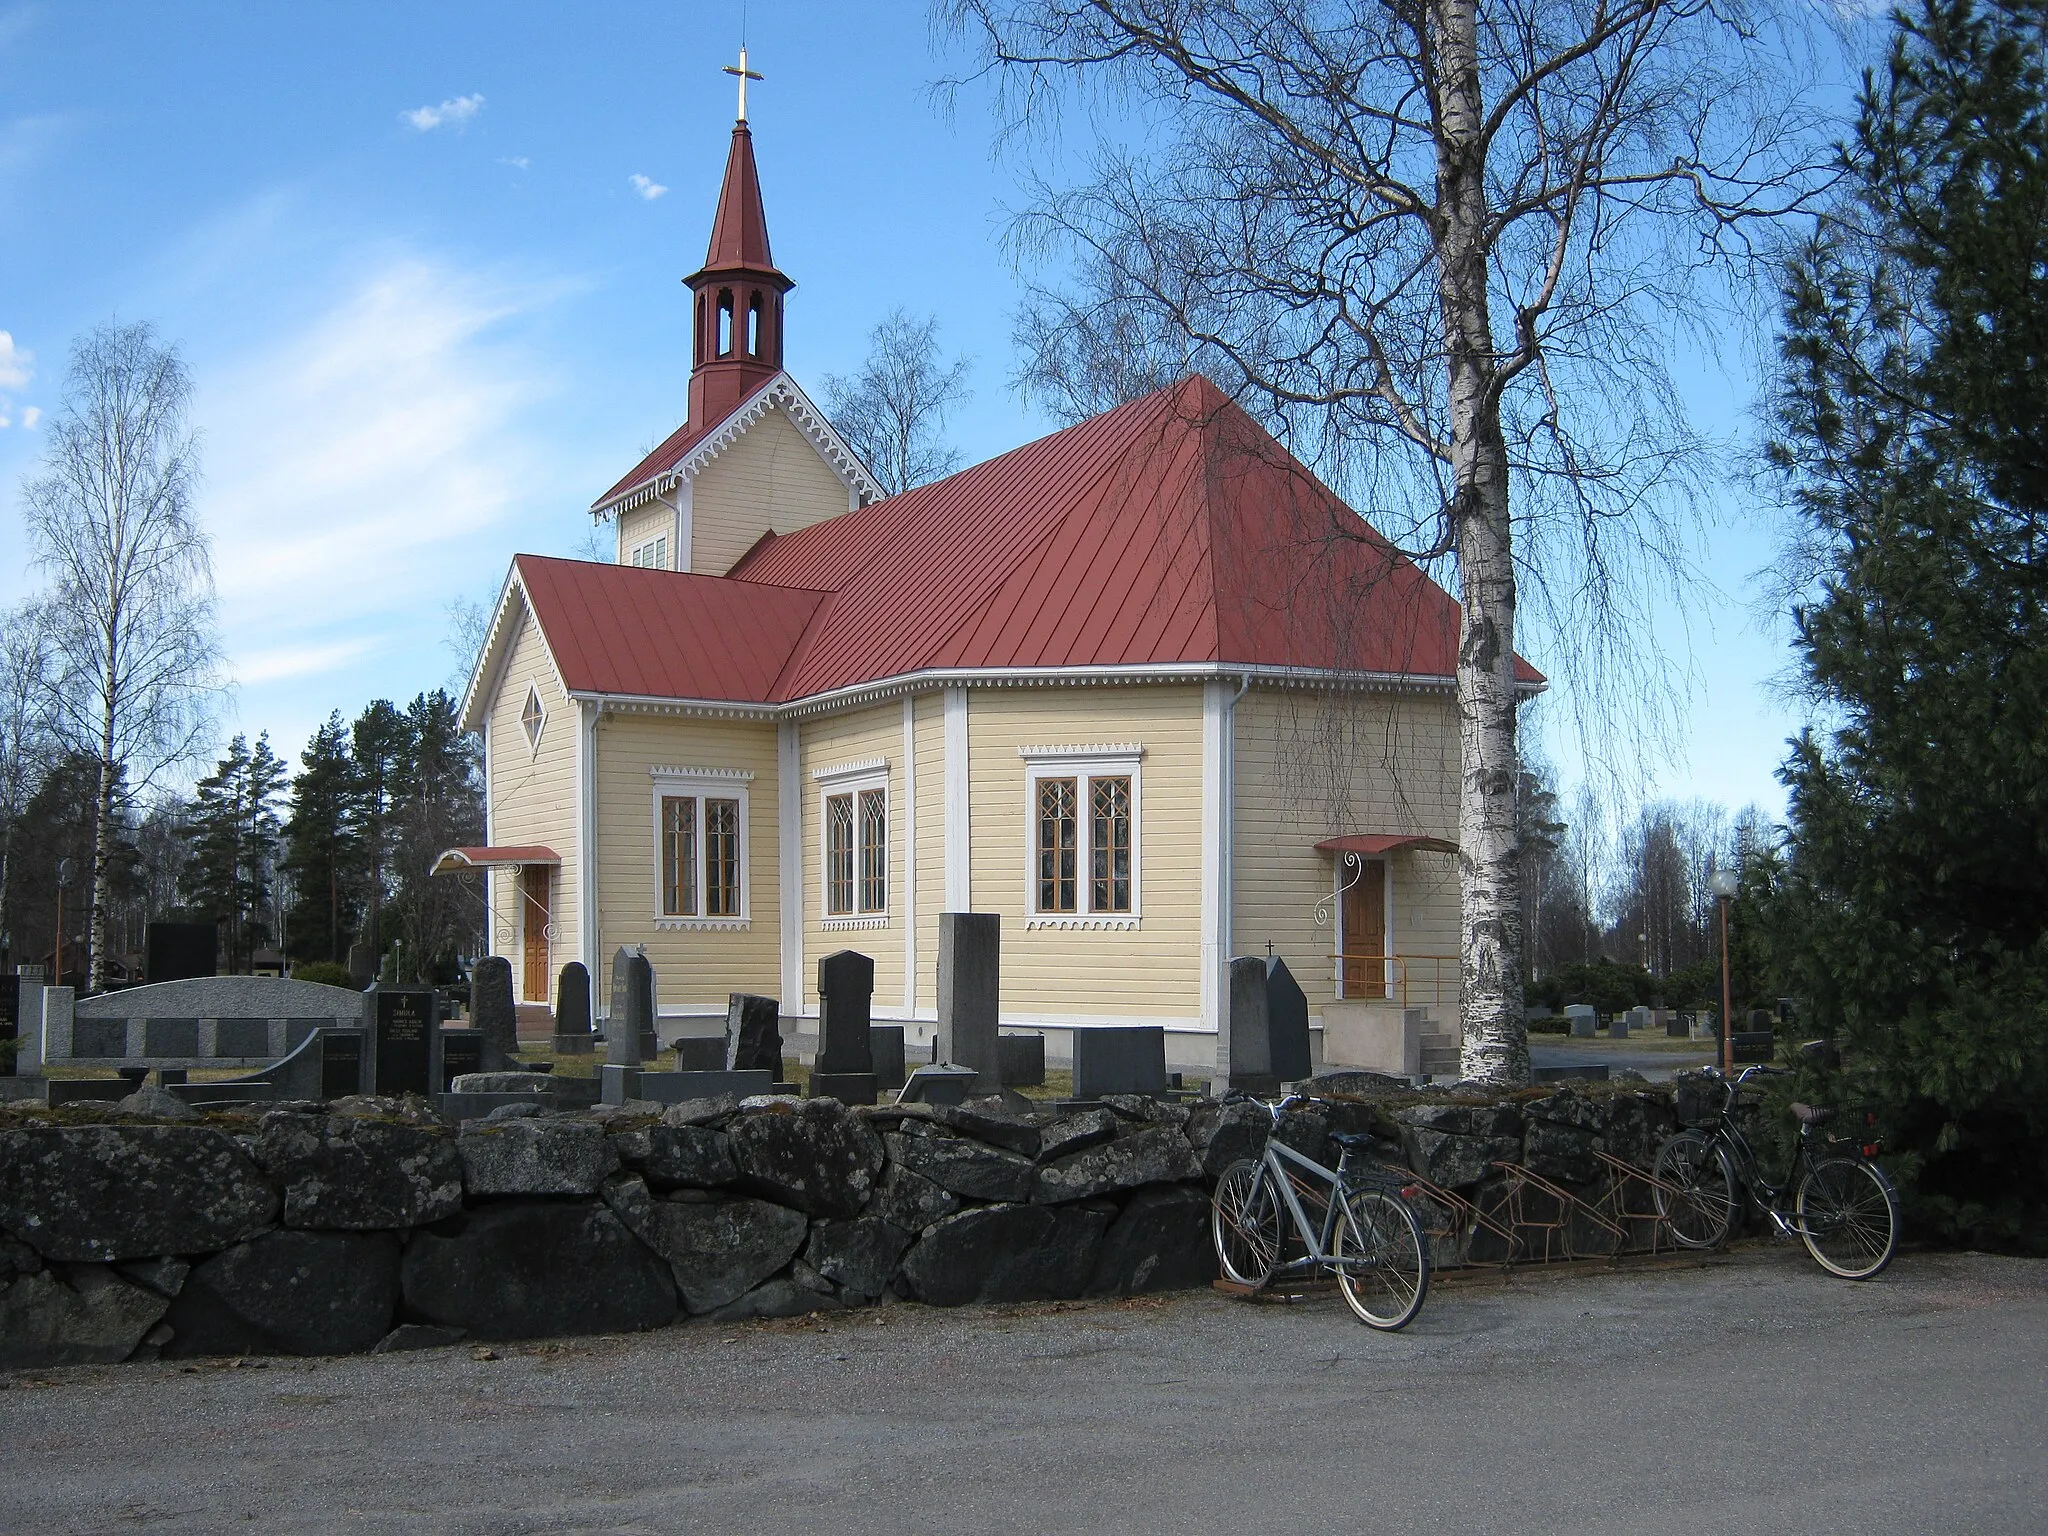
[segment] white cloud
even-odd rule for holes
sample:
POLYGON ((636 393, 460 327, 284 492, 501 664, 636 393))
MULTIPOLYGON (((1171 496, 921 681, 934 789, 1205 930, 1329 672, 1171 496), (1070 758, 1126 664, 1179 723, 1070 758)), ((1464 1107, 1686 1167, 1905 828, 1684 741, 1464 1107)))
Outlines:
POLYGON ((664 185, 660 184, 643 174, 635 173, 628 178, 637 195, 645 200, 652 201, 664 195, 669 189, 664 185))
POLYGON ((325 674, 338 670, 368 653, 376 643, 373 637, 359 637, 330 643, 295 645, 244 653, 236 659, 235 672, 238 681, 246 685, 270 683, 325 674))
POLYGON ((40 408, 33 406, 28 406, 23 409, 21 417, 21 424, 24 429, 35 429, 43 413, 40 408))
POLYGON ((524 156, 511 156, 507 157, 500 157, 498 163, 523 171, 529 168, 531 163, 529 158, 524 156))
POLYGON ((443 100, 438 106, 427 105, 401 112, 399 118, 418 131, 426 132, 448 124, 460 129, 479 113, 486 101, 481 92, 443 100))
POLYGON ((32 377, 34 353, 18 346, 9 332, 0 329, 0 389, 26 389, 32 377))

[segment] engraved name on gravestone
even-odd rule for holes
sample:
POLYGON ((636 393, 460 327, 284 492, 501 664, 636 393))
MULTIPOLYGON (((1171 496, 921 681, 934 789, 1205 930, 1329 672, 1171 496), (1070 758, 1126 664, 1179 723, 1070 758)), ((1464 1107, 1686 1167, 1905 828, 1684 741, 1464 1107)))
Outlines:
POLYGON ((411 1093, 426 1096, 441 1089, 437 994, 430 988, 378 987, 369 994, 374 1008, 374 1035, 375 1091, 381 1095, 411 1093))
POLYGON ((612 970, 609 1016, 606 1031, 606 1065, 635 1068, 643 1067, 642 1030, 652 1030, 653 1012, 652 969, 645 956, 622 946, 615 953, 612 970))

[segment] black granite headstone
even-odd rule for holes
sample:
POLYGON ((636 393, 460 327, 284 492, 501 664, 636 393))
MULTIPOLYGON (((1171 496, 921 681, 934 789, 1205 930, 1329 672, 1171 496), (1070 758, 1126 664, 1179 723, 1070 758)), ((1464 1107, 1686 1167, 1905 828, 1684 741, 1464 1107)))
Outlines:
POLYGON ((1163 1094, 1167 1088, 1164 1026, 1095 1026, 1074 1029, 1072 1042, 1074 1098, 1093 1099, 1112 1094, 1163 1094))
POLYGON ((1003 1082, 1006 1087, 1015 1088, 1044 1085, 1045 1079, 1045 1037, 1041 1034, 1000 1034, 997 1042, 1003 1082))
POLYGON ((432 988, 377 987, 370 995, 374 1010, 374 1052, 375 1092, 383 1096, 410 1092, 424 1097, 441 1089, 438 996, 432 988))
POLYGON ((588 1054, 594 1049, 589 972, 581 962, 573 961, 563 966, 559 974, 556 997, 553 1048, 558 1054, 588 1054))
POLYGON ((1312 1076, 1309 1010, 1306 996, 1283 959, 1275 955, 1266 961, 1266 998, 1271 1070, 1281 1083, 1299 1082, 1312 1076))
POLYGON ((518 1069, 517 1023, 511 962, 503 956, 488 956, 476 961, 471 977, 471 1013, 473 1025, 482 1039, 481 1065, 473 1069, 477 1071, 502 1071, 518 1069))
POLYGON ((727 1071, 769 1070, 779 1082, 782 1077, 782 1039, 779 1033, 780 1014, 778 999, 756 995, 733 993, 729 997, 725 1038, 727 1071))
POLYGON ((322 1038, 322 1098, 329 1100, 359 1094, 363 1087, 364 1038, 359 1031, 325 1031, 322 1038))
POLYGON ((697 1037, 683 1036, 674 1041, 676 1057, 676 1070, 680 1072, 723 1072, 726 1068, 726 1042, 723 1037, 697 1037))
POLYGON ((1229 1090, 1266 1094, 1276 1093, 1279 1079, 1274 1070, 1267 1007, 1266 962, 1256 957, 1235 957, 1228 962, 1226 977, 1226 1006, 1228 1019, 1227 1082, 1229 1090))
POLYGON ((820 1000, 818 1070, 830 1073, 865 1072, 873 1071, 870 1036, 874 965, 871 958, 856 951, 842 950, 820 959, 818 967, 818 991, 820 1000))
POLYGON ((442 1052, 441 1086, 443 1091, 450 1090, 454 1077, 486 1071, 513 1070, 517 1068, 492 1067, 485 1064, 489 1059, 489 1040, 478 1028, 444 1027, 440 1033, 442 1052))
POLYGON ((15 1051, 7 1048, 5 1042, 13 1042, 19 1037, 20 997, 21 978, 17 975, 0 977, 0 1075, 15 1075, 15 1051))
POLYGON ((819 1020, 819 1047, 809 1087, 813 1096, 835 1098, 846 1104, 871 1104, 877 1100, 879 1086, 873 1063, 870 1030, 874 967, 871 957, 846 949, 822 958, 818 966, 819 1020))
POLYGON ((906 1079, 905 1030, 903 1025, 872 1025, 870 1029, 870 1044, 871 1058, 879 1089, 892 1090, 903 1088, 906 1079))

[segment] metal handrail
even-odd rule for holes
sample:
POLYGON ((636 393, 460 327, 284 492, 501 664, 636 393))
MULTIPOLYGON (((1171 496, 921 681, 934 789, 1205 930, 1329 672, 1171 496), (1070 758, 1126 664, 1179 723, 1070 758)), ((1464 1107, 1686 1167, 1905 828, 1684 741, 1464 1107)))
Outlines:
POLYGON ((1355 998, 1346 990, 1345 1001, 1386 1000, 1398 996, 1398 1004, 1404 1008, 1411 1005, 1411 987, 1418 992, 1426 985, 1431 1006, 1441 1006, 1447 998, 1455 1001, 1461 980, 1456 965, 1460 958, 1457 954, 1359 953, 1332 952, 1328 957, 1337 963, 1340 986, 1346 963, 1382 966, 1381 993, 1377 999, 1371 997, 1355 998), (1428 962, 1431 970, 1426 982, 1416 982, 1410 972, 1413 962, 1428 962), (1448 962, 1453 968, 1447 978, 1444 968, 1448 962))

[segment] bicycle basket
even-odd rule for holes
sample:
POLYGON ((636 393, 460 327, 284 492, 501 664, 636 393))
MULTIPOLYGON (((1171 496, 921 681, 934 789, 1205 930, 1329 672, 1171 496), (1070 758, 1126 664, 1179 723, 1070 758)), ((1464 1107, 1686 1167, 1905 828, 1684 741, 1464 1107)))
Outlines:
POLYGON ((1720 1081, 1711 1079, 1689 1079, 1681 1076, 1674 1080, 1675 1107, 1678 1120, 1687 1127, 1706 1127, 1718 1122, 1726 1101, 1726 1089, 1720 1081))

